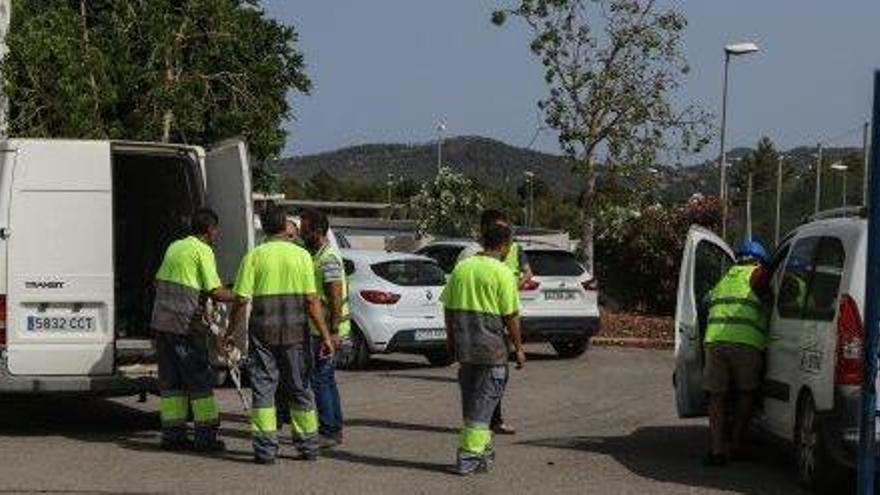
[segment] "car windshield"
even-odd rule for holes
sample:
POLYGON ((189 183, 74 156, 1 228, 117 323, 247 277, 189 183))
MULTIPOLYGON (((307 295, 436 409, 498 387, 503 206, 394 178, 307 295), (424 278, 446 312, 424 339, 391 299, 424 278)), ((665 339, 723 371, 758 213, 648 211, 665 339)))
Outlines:
POLYGON ((435 261, 408 259, 406 260, 397 260, 373 264, 371 267, 374 273, 383 279, 393 284, 403 286, 441 286, 445 285, 446 281, 445 273, 435 261))
POLYGON ((539 276, 569 276, 574 277, 583 275, 585 270, 573 254, 565 251, 551 250, 529 250, 526 252, 531 269, 534 275, 539 276))

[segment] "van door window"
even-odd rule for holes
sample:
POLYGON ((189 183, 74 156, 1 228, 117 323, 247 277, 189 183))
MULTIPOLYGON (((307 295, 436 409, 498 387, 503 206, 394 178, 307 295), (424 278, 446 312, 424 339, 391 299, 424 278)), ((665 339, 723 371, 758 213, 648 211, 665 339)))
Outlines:
POLYGON ((708 296, 715 286, 726 274, 732 263, 728 254, 716 244, 706 241, 701 241, 695 250, 694 293, 698 311, 698 322, 701 329, 705 329, 708 318, 709 301, 708 296))
POLYGON ((818 249, 813 264, 813 270, 804 312, 804 320, 833 322, 838 304, 838 295, 846 258, 844 246, 839 239, 831 237, 823 237, 819 243, 818 249))
POLYGON ((779 289, 777 307, 780 317, 786 319, 801 319, 805 308, 810 280, 813 269, 813 261, 820 240, 819 236, 802 239, 796 242, 787 258, 779 289))

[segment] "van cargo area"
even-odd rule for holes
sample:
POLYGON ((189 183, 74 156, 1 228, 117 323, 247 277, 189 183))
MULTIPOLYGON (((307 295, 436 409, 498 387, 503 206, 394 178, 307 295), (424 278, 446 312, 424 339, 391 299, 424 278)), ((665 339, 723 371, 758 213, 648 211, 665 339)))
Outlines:
POLYGON ((143 348, 135 343, 151 337, 149 328, 154 296, 154 277, 160 265, 167 246, 188 233, 189 220, 204 196, 198 159, 189 153, 145 150, 125 150, 114 149, 112 159, 115 287, 115 313, 117 344, 117 365, 144 356, 143 348))

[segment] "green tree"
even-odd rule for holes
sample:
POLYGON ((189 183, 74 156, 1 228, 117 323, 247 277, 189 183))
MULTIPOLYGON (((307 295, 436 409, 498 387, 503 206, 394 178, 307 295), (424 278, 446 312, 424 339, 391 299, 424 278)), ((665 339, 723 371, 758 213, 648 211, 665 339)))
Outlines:
POLYGON ((539 102, 548 126, 558 131, 561 147, 583 173, 585 194, 582 209, 581 254, 588 267, 592 267, 595 209, 597 156, 603 150, 607 163, 622 165, 617 171, 626 172, 625 166, 644 166, 653 163, 658 152, 667 148, 672 135, 678 136, 684 149, 698 149, 708 142, 708 116, 694 107, 676 108, 672 98, 688 68, 682 53, 682 33, 686 25, 685 17, 673 8, 659 8, 655 1, 627 0, 508 0, 513 6, 495 11, 492 21, 500 26, 510 16, 520 19, 532 30, 531 50, 543 63, 549 94, 539 102))
POLYGON ((411 199, 410 208, 416 220, 419 233, 445 237, 468 237, 472 234, 484 204, 482 196, 471 180, 462 174, 454 172, 449 167, 443 167, 434 179, 424 183, 419 194, 411 199))
POLYGON ((297 31, 267 17, 258 0, 24 0, 13 2, 12 22, 8 39, 9 53, 2 63, 3 90, 11 100, 10 134, 25 137, 105 138, 184 142, 208 146, 226 138, 242 136, 259 162, 277 157, 286 141, 282 123, 293 115, 287 98, 291 92, 308 93, 310 84, 297 43, 297 31))
MULTIPOLYGON (((764 136, 758 140, 757 148, 737 163, 733 169, 732 184, 734 191, 735 212, 742 212, 744 226, 750 214, 752 219, 752 236, 767 242, 773 240, 775 227, 777 176, 780 157, 771 138, 764 136)), ((783 170, 783 182, 789 178, 785 175, 790 173, 790 168, 786 166, 783 170)), ((744 236, 747 231, 743 230, 744 236)))

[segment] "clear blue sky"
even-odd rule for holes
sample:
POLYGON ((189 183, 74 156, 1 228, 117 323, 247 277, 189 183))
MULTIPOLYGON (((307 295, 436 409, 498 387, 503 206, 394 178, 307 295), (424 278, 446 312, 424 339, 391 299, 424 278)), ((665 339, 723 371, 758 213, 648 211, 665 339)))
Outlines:
MULTIPOLYGON (((313 95, 293 98, 298 120, 289 124, 291 130, 286 155, 309 154, 367 142, 424 142, 436 138, 434 123, 441 117, 448 125, 447 135, 487 135, 521 147, 530 143, 540 120, 534 103, 545 93, 540 66, 527 49, 527 32, 513 24, 499 29, 489 23, 493 0, 348 0, 293 2, 286 0, 266 0, 265 5, 271 15, 297 27, 314 87, 313 95)), ((838 2, 823 0, 695 0, 674 2, 689 18, 685 47, 692 70, 682 96, 719 116, 724 43, 751 39, 761 44, 761 54, 735 60, 732 65, 728 133, 729 146, 751 145, 764 133, 785 148, 837 137, 857 127, 870 115, 872 71, 880 66, 880 2, 865 0, 838 2)), ((554 135, 546 132, 533 146, 546 151, 559 152, 554 135)), ((835 140, 834 145, 861 143, 861 131, 835 140)))

